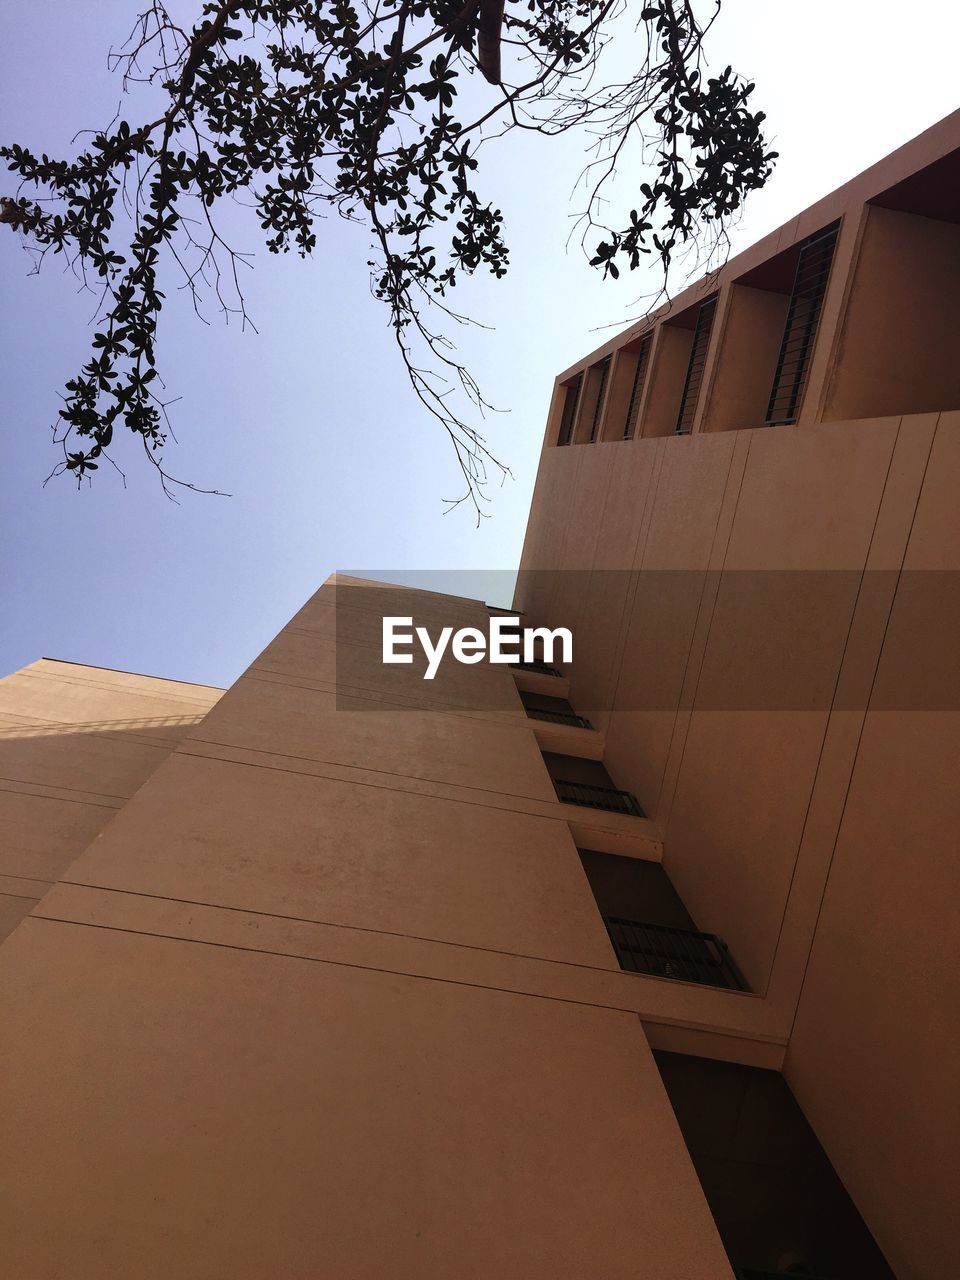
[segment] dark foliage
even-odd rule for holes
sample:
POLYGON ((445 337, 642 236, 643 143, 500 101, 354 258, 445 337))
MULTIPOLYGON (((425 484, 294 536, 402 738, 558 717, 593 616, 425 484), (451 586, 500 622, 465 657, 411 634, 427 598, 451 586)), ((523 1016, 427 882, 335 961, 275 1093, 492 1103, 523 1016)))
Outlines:
POLYGON ((206 4, 193 30, 180 28, 159 0, 141 14, 125 48, 110 58, 126 90, 149 84, 163 93, 163 111, 143 124, 117 119, 70 161, 35 155, 19 144, 0 148, 0 154, 20 180, 19 190, 0 204, 0 220, 21 233, 37 256, 64 253, 85 281, 103 292, 90 359, 69 383, 55 436, 65 453, 55 472, 88 477, 121 427, 138 435, 167 488, 160 452, 170 432, 156 364, 157 325, 164 298, 157 279, 166 258, 180 270, 198 308, 207 289, 225 312, 247 320, 238 271, 246 260, 222 239, 216 214, 223 200, 242 197, 254 205, 270 252, 309 254, 317 247, 317 220, 328 209, 368 224, 374 235, 373 291, 386 306, 415 393, 448 433, 478 515, 490 464, 504 471, 449 394, 459 388, 480 411, 488 407, 442 328, 466 319, 450 308, 449 295, 461 277, 482 268, 503 277, 509 263, 500 210, 477 192, 478 143, 518 127, 550 135, 578 127, 592 129, 597 149, 589 167, 582 237, 591 262, 613 278, 651 253, 667 272, 677 250, 707 233, 721 239, 725 221, 769 175, 773 159, 748 100, 753 88, 728 69, 709 79, 701 74, 702 25, 686 0, 655 0, 638 17, 647 40, 642 64, 627 83, 597 85, 596 62, 615 25, 629 20, 621 0, 248 0, 206 4), (652 172, 622 226, 600 222, 601 193, 633 139, 653 153, 652 172))

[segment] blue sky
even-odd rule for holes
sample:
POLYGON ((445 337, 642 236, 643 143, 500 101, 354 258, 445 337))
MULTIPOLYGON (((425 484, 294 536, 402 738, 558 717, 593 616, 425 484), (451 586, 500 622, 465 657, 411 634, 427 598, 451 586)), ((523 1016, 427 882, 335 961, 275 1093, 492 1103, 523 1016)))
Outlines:
MULTIPOLYGON (((381 308, 368 296, 366 233, 332 220, 321 226, 315 259, 274 258, 259 246, 253 226, 242 238, 242 247, 258 250, 246 292, 260 335, 198 322, 187 305, 174 301, 162 322, 160 351, 173 393, 183 396, 174 420, 180 444, 167 455, 172 472, 230 493, 229 499, 186 495, 174 506, 142 465, 128 468, 126 489, 108 472, 79 493, 68 479, 42 484, 57 458, 48 436, 63 383, 85 359, 93 301, 51 260, 37 277, 15 235, 1 227, 3 423, 0 481, 0 676, 42 655, 213 684, 229 684, 333 569, 379 571, 400 580, 412 570, 511 569, 519 558, 553 376, 639 313, 634 301, 651 284, 635 277, 604 283, 567 244, 586 139, 545 140, 525 134, 484 149, 482 185, 504 211, 513 267, 505 281, 472 281, 457 302, 493 330, 467 334, 464 350, 488 398, 508 411, 487 421, 487 438, 515 475, 492 493, 491 516, 477 529, 467 509, 444 516, 443 498, 457 495, 459 474, 446 441, 409 392, 381 308)), ((881 0, 727 0, 708 47, 713 67, 731 64, 757 81, 756 95, 781 158, 769 188, 753 197, 733 239, 736 252, 954 109, 960 13, 956 0, 918 0, 908 8, 881 0)), ((118 106, 119 84, 106 70, 106 49, 123 41, 138 8, 135 0, 6 0, 0 20, 0 136, 51 154, 67 154, 77 128, 105 126, 118 106)), ((625 26, 615 56, 629 64, 636 39, 625 26)), ((638 169, 623 175, 623 200, 644 177, 638 169)))

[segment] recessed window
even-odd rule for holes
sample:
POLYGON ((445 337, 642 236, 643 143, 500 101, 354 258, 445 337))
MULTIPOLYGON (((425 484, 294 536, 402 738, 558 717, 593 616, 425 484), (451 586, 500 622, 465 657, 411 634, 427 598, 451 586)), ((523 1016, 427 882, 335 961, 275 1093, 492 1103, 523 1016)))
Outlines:
POLYGON ((714 297, 706 300, 700 305, 675 429, 676 434, 687 434, 691 432, 698 404, 717 299, 714 297))
POLYGON ((801 247, 765 422, 769 425, 789 425, 797 421, 838 235, 838 223, 808 239, 801 247))
POLYGON ((584 375, 578 374, 574 380, 563 388, 564 395, 560 429, 557 442, 558 446, 570 445, 572 439, 580 393, 584 375))
POLYGON ((589 729, 593 727, 589 720, 576 714, 568 701, 564 698, 526 691, 521 691, 520 697, 528 717, 551 723, 589 729))
POLYGON ((893 1274, 782 1075, 776 1071, 657 1050, 654 1057, 704 1194, 737 1280, 774 1280, 790 1276, 844 1280, 894 1280, 893 1274))
POLYGON ((960 364, 957 304, 960 281, 960 152, 959 148, 870 200, 861 225, 856 261, 847 289, 838 346, 844 358, 833 362, 820 413, 824 421, 949 411, 960 408, 960 364))
POLYGON ((611 362, 611 357, 607 356, 592 372, 596 382, 591 419, 589 442, 593 443, 597 438, 607 387, 611 362))
POLYGON ((578 444, 593 443, 598 437, 601 420, 603 415, 611 361, 611 357, 607 357, 587 369, 582 376, 582 384, 572 432, 572 442, 578 444))
POLYGON ((635 362, 630 393, 625 415, 622 434, 623 439, 631 439, 636 435, 640 408, 649 360, 652 335, 648 333, 642 340, 635 354, 635 362))
POLYGON ((699 931, 661 864, 592 850, 579 849, 581 861, 620 967, 628 972, 736 990, 748 989, 724 942, 715 936, 699 931))
POLYGON ((556 753, 544 752, 543 757, 558 797, 562 802, 583 807, 627 814, 638 817, 645 816, 636 798, 630 792, 618 789, 600 761, 556 753))

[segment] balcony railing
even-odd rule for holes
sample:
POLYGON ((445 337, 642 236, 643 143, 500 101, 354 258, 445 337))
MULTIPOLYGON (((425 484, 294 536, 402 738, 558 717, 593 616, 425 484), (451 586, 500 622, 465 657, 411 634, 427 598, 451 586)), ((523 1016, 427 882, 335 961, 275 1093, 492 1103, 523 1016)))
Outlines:
POLYGON ((559 677, 562 673, 559 669, 555 667, 538 660, 531 661, 519 661, 509 664, 512 668, 546 675, 559 677))
POLYGON ((631 793, 614 788, 554 778, 554 784, 557 795, 562 802, 581 806, 640 817, 645 816, 637 800, 631 793))
POLYGON ((548 722, 589 729, 593 728, 592 723, 587 719, 572 712, 567 712, 536 708, 527 708, 528 717, 548 722))
MULTIPOLYGON (((661 926, 614 916, 603 916, 621 968, 627 971, 729 989, 745 991, 749 989, 732 959, 725 943, 712 934, 661 926)), ((754 1273, 743 1272, 744 1280, 754 1280, 754 1273)))

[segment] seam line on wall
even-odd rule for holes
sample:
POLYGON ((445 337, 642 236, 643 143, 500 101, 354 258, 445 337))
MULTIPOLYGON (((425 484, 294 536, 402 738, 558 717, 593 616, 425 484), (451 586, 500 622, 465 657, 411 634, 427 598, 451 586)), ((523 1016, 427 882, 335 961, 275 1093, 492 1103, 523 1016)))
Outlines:
MULTIPOLYGON (((558 822, 567 828, 574 821, 580 826, 589 825, 586 818, 595 812, 574 806, 564 806, 577 811, 568 815, 564 813, 545 813, 493 804, 483 800, 459 796, 449 796, 362 779, 337 778, 330 775, 292 769, 284 769, 276 765, 236 760, 189 751, 179 751, 178 755, 241 767, 260 768, 293 776, 340 783, 353 786, 364 786, 427 799, 474 806, 536 819, 558 822)), ((646 832, 626 833, 597 822, 597 829, 614 830, 619 834, 634 834, 655 843, 660 843, 660 835, 646 832)), ((560 800, 512 797, 528 803, 548 806, 561 804, 560 800)), ((464 784, 440 783, 428 783, 428 785, 460 787, 464 784)), ((353 766, 337 765, 338 768, 357 768, 353 766)))
POLYGON ((694 646, 701 623, 708 580, 712 572, 710 567, 715 551, 737 450, 735 438, 732 448, 717 513, 717 519, 705 568, 703 585, 698 602, 696 618, 691 632, 682 679, 678 691, 678 704, 667 751, 665 755, 657 804, 658 821, 664 834, 664 844, 682 771, 691 723, 695 710, 703 668, 708 650, 729 549, 733 534, 754 437, 749 433, 746 444, 746 451, 741 468, 722 560, 716 573, 717 579, 712 604, 704 624, 706 628, 699 665, 694 676, 694 681, 688 708, 683 708, 680 704, 694 657, 694 646), (686 723, 679 749, 669 807, 665 813, 661 813, 670 758, 682 716, 686 716, 686 723))
MULTIPOLYGON (((224 690, 218 691, 218 697, 211 700, 209 704, 184 698, 170 693, 161 695, 159 691, 149 691, 132 688, 124 684, 109 684, 57 675, 47 675, 24 668, 10 674, 43 683, 61 683, 73 687, 86 689, 90 688, 101 689, 115 695, 120 694, 152 701, 174 702, 194 709, 205 715, 215 705, 224 690)), ((143 679, 152 680, 163 679, 162 677, 142 676, 143 679)))
POLYGON ((81 795, 94 795, 106 799, 115 799, 125 803, 130 798, 112 793, 100 793, 87 789, 67 786, 59 783, 35 782, 28 779, 0 777, 0 783, 10 783, 16 786, 22 786, 44 788, 51 790, 71 791, 81 795))
MULTIPOLYGON (((463 950, 566 967, 593 973, 620 975, 623 971, 619 968, 610 968, 573 961, 510 951, 499 948, 372 927, 317 919, 199 900, 185 899, 168 895, 62 879, 57 884, 132 897, 145 898, 151 901, 175 903, 237 914, 354 932, 420 942, 463 950)), ((734 995, 755 995, 749 992, 733 992, 734 995)))
POLYGON ((939 414, 933 431, 917 491, 917 498, 906 535, 897 575, 897 581, 886 617, 863 716, 859 728, 851 767, 844 791, 844 797, 829 859, 823 879, 811 941, 808 951, 791 1021, 790 1040, 795 1028, 831 876, 843 828, 847 805, 853 785, 863 737, 878 676, 890 623, 895 611, 904 569, 934 447, 943 415, 939 414))
MULTIPOLYGON (((364 695, 382 695, 383 691, 375 685, 350 685, 333 679, 310 684, 297 683, 290 672, 254 664, 240 680, 257 680, 261 683, 292 688, 349 699, 376 702, 377 698, 364 695), (263 675, 280 676, 281 680, 264 680, 263 675)), ((414 695, 410 695, 411 701, 407 703, 395 702, 391 705, 384 703, 387 710, 405 709, 404 710, 463 715, 475 720, 480 719, 490 723, 497 723, 486 719, 492 713, 479 708, 465 707, 458 703, 435 700, 431 705, 413 701, 414 695)), ((494 708, 492 712, 507 714, 519 709, 506 707, 494 708)), ((396 699, 406 696, 401 694, 386 694, 396 699)), ((341 712, 354 709, 342 708, 341 712)))
MULTIPOLYGON (((464 707, 451 703, 438 703, 431 705, 411 701, 405 702, 397 700, 404 695, 384 695, 374 686, 354 686, 339 684, 335 681, 322 682, 325 686, 296 683, 285 673, 265 668, 252 668, 240 679, 283 688, 291 688, 331 697, 367 702, 375 708, 388 712, 404 711, 450 715, 500 728, 514 728, 527 722, 519 714, 520 706, 496 708, 486 711, 476 708, 464 707), (283 680, 267 680, 257 674, 258 670, 265 674, 283 676, 283 680), (490 718, 494 715, 505 716, 517 713, 516 719, 510 721, 490 718)), ((361 714, 366 708, 335 708, 338 714, 361 714)))
MULTIPOLYGON (((799 868, 806 830, 817 789, 839 688, 855 623, 872 550, 884 504, 900 437, 902 422, 902 416, 898 421, 864 559, 864 565, 860 573, 835 677, 831 698, 813 772, 812 783, 808 794, 800 829, 798 842, 785 897, 770 967, 772 975, 780 949, 791 897, 799 868)), ((805 975, 816 931, 815 927, 804 960, 803 971, 805 975)), ((856 755, 855 749, 850 771, 855 767, 856 755)), ((877 658, 878 666, 882 647, 882 638, 877 658)), ((838 829, 842 818, 842 809, 838 829)))
MULTIPOLYGON (((409 775, 395 771, 366 766, 270 751, 266 749, 219 743, 209 740, 191 737, 188 743, 199 743, 232 751, 247 751, 270 755, 279 759, 296 760, 359 773, 376 774, 386 778, 405 779, 433 786, 454 787, 479 793, 484 796, 500 796, 525 802, 551 805, 558 802, 555 796, 540 797, 515 793, 418 775, 409 775)), ((219 757, 182 749, 175 754, 265 768, 301 776, 323 778, 327 780, 359 785, 384 786, 378 782, 345 778, 336 778, 323 774, 313 774, 255 761, 223 760, 219 757)), ((461 802, 485 805, 483 807, 504 808, 499 805, 487 805, 483 800, 472 800, 463 798, 461 802)), ((410 795, 409 789, 398 787, 383 787, 410 795)))
POLYGON ((117 812, 124 807, 125 801, 119 805, 114 805, 91 801, 76 799, 72 797, 54 796, 4 787, 0 787, 0 793, 24 796, 33 799, 53 800, 59 803, 71 803, 84 806, 105 808, 112 812, 117 812))
MULTIPOLYGON (((123 934, 132 937, 147 937, 256 955, 265 955, 279 958, 375 973, 486 991, 573 1006, 626 1014, 632 1017, 642 1017, 635 1008, 601 1003, 501 986, 362 964, 358 962, 336 960, 268 949, 246 947, 239 944, 184 937, 180 935, 135 930, 114 926, 74 921, 48 915, 37 916, 32 915, 27 918, 33 923, 46 922, 123 934)), ((691 1028, 709 1034, 716 1034, 764 1044, 785 1044, 781 1037, 769 1037, 749 1036, 710 1025, 691 1028)), ((667 1024, 691 1027, 688 1020, 681 1023, 667 1024)))
POLYGON ((633 587, 623 605, 619 622, 614 653, 616 660, 615 671, 610 685, 609 704, 610 709, 607 716, 607 727, 612 727, 617 698, 622 681, 630 626, 633 618, 643 559, 653 521, 653 515, 663 462, 664 452, 662 441, 657 441, 658 447, 654 449, 648 484, 631 552, 629 573, 634 575, 633 587))

